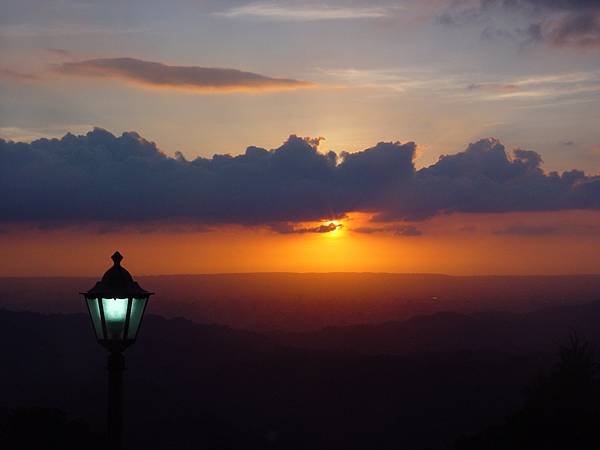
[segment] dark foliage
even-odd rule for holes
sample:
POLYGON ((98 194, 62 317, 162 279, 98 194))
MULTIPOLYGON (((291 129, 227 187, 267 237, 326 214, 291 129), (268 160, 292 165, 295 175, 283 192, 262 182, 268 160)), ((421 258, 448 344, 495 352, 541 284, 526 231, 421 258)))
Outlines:
POLYGON ((540 374, 535 381, 526 391, 526 400, 524 406, 512 414, 502 426, 487 429, 474 435, 460 438, 455 446, 455 450, 525 450, 536 449, 559 450, 569 449, 576 450, 600 449, 600 435, 597 430, 600 419, 600 389, 597 366, 590 344, 573 333, 567 345, 560 349, 559 360, 555 367, 549 372, 540 374))
POLYGON ((33 450, 37 449, 52 450, 99 450, 104 448, 102 436, 92 431, 87 423, 80 419, 76 420, 71 419, 63 412, 57 409, 37 408, 16 409, 3 416, 0 423, 0 448, 9 450, 16 449, 24 449, 33 450))

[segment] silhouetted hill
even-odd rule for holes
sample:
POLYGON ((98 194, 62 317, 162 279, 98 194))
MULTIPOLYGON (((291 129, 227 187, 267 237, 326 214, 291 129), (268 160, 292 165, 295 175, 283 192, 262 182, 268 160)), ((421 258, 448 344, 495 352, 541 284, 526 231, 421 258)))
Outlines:
MULTIPOLYGON (((273 330, 294 331, 316 330, 328 326, 338 326, 403 320, 416 315, 447 311, 466 313, 491 310, 515 312, 526 312, 545 307, 587 302, 600 299, 600 276, 501 276, 461 277, 421 274, 332 273, 327 274, 260 273, 252 274, 190 275, 137 277, 144 287, 157 293, 152 300, 151 311, 166 317, 183 316, 202 323, 218 323, 238 328, 259 331, 273 330)), ((83 302, 78 293, 91 287, 98 279, 90 278, 0 278, 0 308, 46 312, 84 312, 83 302)))
MULTIPOLYGON (((520 405, 522 389, 540 369, 551 364, 558 342, 563 342, 573 326, 598 343, 598 334, 592 326, 600 320, 600 303, 539 310, 528 314, 486 313, 469 314, 442 313, 374 326, 331 328, 317 333, 264 335, 229 328, 149 315, 142 326, 140 341, 127 352, 126 392, 128 448, 179 449, 197 448, 258 449, 442 449, 459 435, 477 431, 498 421, 520 405)), ((0 373, 0 409, 40 407, 60 408, 75 417, 85 418, 97 432, 103 428, 105 400, 105 353, 94 341, 88 317, 83 314, 43 314, 0 311, 0 347, 3 357, 3 369, 0 373)))
POLYGON ((389 322, 383 324, 340 327, 328 327, 317 332, 295 333, 273 333, 274 337, 286 345, 306 348, 337 351, 349 351, 365 353, 381 353, 404 354, 414 352, 446 352, 464 349, 479 350, 499 350, 509 352, 537 352, 546 350, 551 343, 557 344, 563 340, 570 330, 576 330, 586 336, 590 341, 600 343, 600 301, 585 304, 547 308, 523 314, 496 311, 467 314, 452 312, 441 312, 429 315, 416 316, 405 321, 389 322))

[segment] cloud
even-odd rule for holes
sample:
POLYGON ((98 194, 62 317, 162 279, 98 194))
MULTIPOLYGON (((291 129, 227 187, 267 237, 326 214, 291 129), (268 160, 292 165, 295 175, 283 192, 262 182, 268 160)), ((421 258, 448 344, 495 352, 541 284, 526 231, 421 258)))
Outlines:
POLYGON ((484 83, 472 83, 466 88, 469 90, 476 91, 474 90, 481 91, 491 92, 498 93, 502 93, 509 92, 509 93, 517 91, 519 88, 517 85, 513 84, 484 83))
POLYGON ((600 225, 592 224, 559 223, 546 224, 524 223, 515 223, 493 231, 493 234, 500 235, 527 236, 531 237, 540 236, 569 235, 575 235, 579 236, 586 235, 596 235, 600 230, 600 225))
POLYGON ((364 151, 345 155, 343 159, 332 152, 323 154, 303 138, 292 136, 280 147, 273 151, 251 146, 240 156, 221 155, 189 161, 166 156, 152 143, 131 132, 117 137, 102 129, 96 129, 82 136, 67 135, 60 139, 40 139, 29 144, 0 141, 0 221, 52 221, 65 223, 104 221, 123 223, 157 220, 196 221, 206 223, 236 223, 246 225, 309 221, 340 217, 346 212, 374 206, 373 200, 383 198, 387 186, 413 174, 414 143, 382 143, 364 151))
POLYGON ((557 46, 587 48, 600 48, 600 5, 597 5, 597 10, 575 12, 562 16, 557 20, 549 23, 547 34, 552 43, 557 46))
POLYGON ((511 8, 540 8, 556 10, 573 11, 583 11, 600 9, 597 0, 481 0, 482 6, 486 8, 499 5, 511 8))
POLYGON ((131 58, 101 58, 74 62, 64 62, 55 69, 62 74, 81 77, 114 78, 142 85, 157 88, 169 88, 182 89, 203 92, 217 92, 250 91, 254 92, 299 89, 314 87, 312 83, 293 79, 273 78, 250 72, 246 72, 234 69, 218 68, 210 68, 194 66, 174 66, 131 58))
POLYGON ((312 227, 297 227, 295 224, 287 222, 278 223, 272 224, 268 227, 273 231, 280 234, 294 234, 317 233, 329 233, 337 230, 342 228, 343 224, 331 222, 312 227))
POLYGON ((62 139, 41 139, 28 143, 0 140, 0 223, 28 223, 63 225, 103 223, 124 226, 155 221, 173 223, 263 225, 282 233, 314 233, 331 231, 331 224, 297 228, 294 223, 340 218, 349 212, 360 211, 373 214, 378 226, 353 230, 357 232, 386 232, 406 236, 416 236, 422 232, 407 222, 455 212, 492 213, 579 209, 600 210, 600 176, 589 176, 579 170, 544 173, 541 155, 531 150, 516 149, 509 154, 499 140, 488 138, 471 144, 462 152, 443 156, 433 165, 417 170, 414 165, 416 143, 381 143, 360 152, 322 153, 317 150, 318 141, 292 136, 280 147, 272 150, 249 146, 241 156, 215 155, 211 158, 199 157, 193 160, 165 155, 155 145, 132 131, 117 137, 100 128, 83 135, 66 134, 62 139), (382 226, 380 222, 404 222, 403 226, 382 226))
POLYGON ((399 236, 421 236, 423 233, 418 229, 414 226, 408 225, 404 226, 401 226, 397 227, 394 231, 394 235, 399 236))
POLYGON ((412 225, 394 225, 392 226, 385 226, 379 227, 365 226, 353 228, 351 231, 358 233, 365 234, 377 234, 382 233, 387 234, 391 234, 395 236, 404 236, 409 237, 420 236, 424 233, 416 227, 412 225))
POLYGON ((499 75, 494 73, 484 74, 452 72, 445 72, 442 77, 439 72, 405 68, 388 68, 383 70, 373 69, 365 70, 349 69, 321 70, 321 73, 333 79, 335 83, 340 83, 354 87, 371 88, 390 90, 392 94, 404 94, 430 97, 433 93, 436 97, 454 101, 462 99, 468 101, 476 100, 493 101, 521 101, 522 107, 534 107, 550 100, 554 102, 588 101, 600 92, 600 72, 596 70, 558 72, 516 77, 499 75))
POLYGON ((36 74, 26 73, 7 68, 0 68, 0 79, 5 79, 22 82, 38 81, 40 78, 36 74))
POLYGON ((48 53, 52 55, 61 57, 65 58, 69 58, 73 56, 73 53, 65 49, 57 48, 45 48, 44 50, 48 53))
POLYGON ((366 69, 346 68, 348 69, 320 69, 321 73, 345 84, 361 87, 380 88, 390 89, 399 93, 412 92, 416 90, 421 90, 429 94, 433 91, 440 92, 464 87, 464 80, 460 79, 458 81, 455 74, 445 73, 443 77, 438 73, 434 71, 418 69, 412 69, 404 67, 395 68, 377 69, 376 68, 366 69))
POLYGON ((394 200, 387 203, 385 208, 376 216, 376 220, 421 220, 436 215, 456 212, 473 213, 493 213, 523 211, 552 211, 564 209, 600 209, 600 177, 587 175, 577 170, 566 171, 561 174, 554 172, 546 173, 541 169, 542 159, 537 152, 518 149, 509 157, 503 145, 496 139, 488 138, 469 145, 465 151, 452 155, 442 156, 436 164, 415 172, 414 176, 395 188, 388 196, 394 200))
POLYGON ((600 3, 596 0, 480 0, 476 2, 453 2, 438 15, 438 23, 449 26, 463 26, 468 23, 485 24, 481 36, 485 39, 516 39, 522 46, 541 42, 555 47, 600 48, 600 3), (514 14, 507 18, 506 13, 514 14))
MULTIPOLYGON (((502 0, 503 4, 508 7, 530 6, 540 11, 541 18, 538 25, 537 40, 547 42, 554 46, 586 48, 600 48, 600 2, 593 0, 528 0, 512 1, 502 0)), ((494 0, 483 0, 491 4, 494 0)))
POLYGON ((531 236, 543 236, 552 235, 558 233, 559 229, 555 226, 541 225, 532 225, 518 224, 514 224, 494 231, 494 234, 501 235, 531 236))
POLYGON ((318 4, 310 5, 295 5, 276 3, 264 3, 258 2, 234 7, 224 12, 216 14, 231 18, 253 17, 267 20, 280 21, 310 21, 343 20, 369 19, 385 17, 387 13, 386 9, 379 7, 339 6, 330 6, 318 4))
POLYGON ((357 227, 352 229, 351 231, 358 233, 365 234, 372 234, 381 233, 386 231, 386 228, 379 227, 375 227, 366 226, 362 227, 357 227))

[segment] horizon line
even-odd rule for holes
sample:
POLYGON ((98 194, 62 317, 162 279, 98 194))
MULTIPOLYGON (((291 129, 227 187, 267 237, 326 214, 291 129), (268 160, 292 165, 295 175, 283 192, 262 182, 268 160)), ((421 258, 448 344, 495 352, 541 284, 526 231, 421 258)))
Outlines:
MULTIPOLYGON (((564 273, 549 274, 539 273, 529 273, 519 274, 515 273, 503 274, 496 274, 492 273, 482 274, 453 274, 430 272, 388 272, 366 271, 285 271, 249 271, 247 272, 205 272, 201 273, 143 274, 132 274, 133 278, 172 277, 215 276, 262 275, 385 275, 408 276, 433 276, 453 278, 514 278, 518 277, 525 278, 550 278, 573 277, 600 277, 600 273, 576 273, 572 274, 564 273)), ((94 275, 4 275, 0 274, 0 280, 5 279, 53 279, 62 278, 97 278, 102 276, 102 272, 94 275)))

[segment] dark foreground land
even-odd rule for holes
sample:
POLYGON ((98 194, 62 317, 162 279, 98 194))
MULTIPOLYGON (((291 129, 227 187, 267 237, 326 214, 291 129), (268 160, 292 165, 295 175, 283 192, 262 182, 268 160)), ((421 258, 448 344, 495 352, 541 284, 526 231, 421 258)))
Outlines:
MULTIPOLYGON (((586 338, 594 348, 600 344, 600 301, 547 308, 525 313, 503 312, 442 312, 366 326, 331 327, 315 332, 268 331, 249 332, 218 325, 205 325, 179 318, 169 319, 149 314, 142 327, 139 342, 127 352, 126 393, 127 449, 301 449, 305 450, 424 449, 576 449, 599 448, 598 442, 590 442, 589 431, 598 429, 598 388, 592 355, 581 341, 568 341, 573 331, 586 338), (571 346, 569 351, 558 352, 561 345, 571 346)), ((19 439, 17 448, 100 448, 104 421, 105 393, 105 353, 94 341, 89 320, 85 314, 43 314, 0 311, 0 341, 2 360, 0 375, 0 414, 3 418, 0 439, 19 439), (38 408, 56 408, 88 423, 89 427, 48 410, 38 408), (56 441, 71 439, 71 447, 49 445, 49 436, 56 441)))

